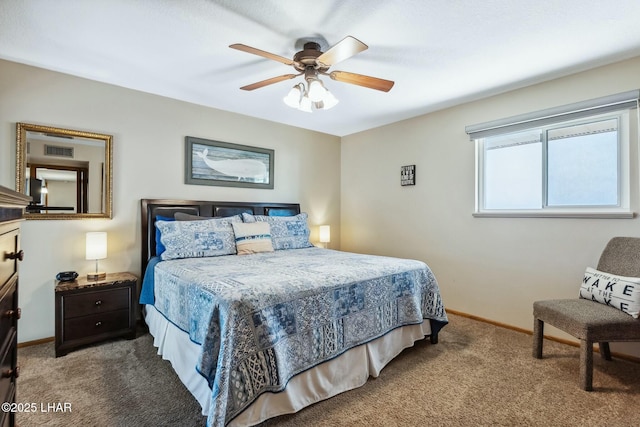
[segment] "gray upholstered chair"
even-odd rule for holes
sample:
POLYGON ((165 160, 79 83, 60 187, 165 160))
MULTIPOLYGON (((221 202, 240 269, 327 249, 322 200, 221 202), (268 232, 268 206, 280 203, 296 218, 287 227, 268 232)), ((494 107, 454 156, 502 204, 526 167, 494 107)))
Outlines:
MULTIPOLYGON (((611 360, 609 342, 624 341, 640 341, 640 320, 635 318, 615 308, 586 299, 577 298, 573 299, 565 299, 537 301, 533 304, 534 325, 533 340, 533 356, 538 359, 542 358, 544 322, 545 322, 579 339, 580 343, 580 377, 581 387, 588 391, 592 391, 593 367, 593 343, 598 342, 601 355, 605 360, 611 360)), ((609 241, 600 258, 597 270, 621 276, 640 277, 640 238, 616 237, 609 241)), ((576 284, 576 293, 578 293, 578 284, 576 284)))

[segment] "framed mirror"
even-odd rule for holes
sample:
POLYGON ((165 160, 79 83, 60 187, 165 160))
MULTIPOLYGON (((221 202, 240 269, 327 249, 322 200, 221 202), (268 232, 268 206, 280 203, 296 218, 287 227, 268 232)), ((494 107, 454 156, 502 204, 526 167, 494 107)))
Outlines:
POLYGON ((112 218, 112 136, 103 134, 24 123, 17 123, 16 166, 16 191, 31 196, 32 200, 26 209, 24 217, 28 219, 69 219, 112 218))

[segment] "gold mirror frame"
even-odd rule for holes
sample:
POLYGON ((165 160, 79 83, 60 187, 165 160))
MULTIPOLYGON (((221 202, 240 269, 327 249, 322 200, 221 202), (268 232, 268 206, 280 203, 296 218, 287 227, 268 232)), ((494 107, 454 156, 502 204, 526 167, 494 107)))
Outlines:
POLYGON ((38 132, 48 134, 53 134, 67 138, 80 138, 99 141, 103 142, 105 149, 103 174, 104 184, 103 205, 101 213, 33 213, 25 212, 24 219, 57 220, 84 219, 112 218, 112 136, 104 134, 32 124, 24 123, 17 123, 16 134, 16 191, 23 194, 27 194, 25 172, 27 165, 27 132, 38 132))

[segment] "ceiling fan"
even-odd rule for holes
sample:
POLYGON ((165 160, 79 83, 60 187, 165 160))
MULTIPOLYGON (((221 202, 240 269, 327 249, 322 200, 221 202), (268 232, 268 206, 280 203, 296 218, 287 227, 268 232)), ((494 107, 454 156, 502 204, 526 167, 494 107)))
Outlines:
POLYGON ((228 47, 253 54, 292 66, 299 73, 295 74, 286 74, 261 81, 241 87, 242 90, 250 91, 303 75, 307 83, 307 88, 302 84, 296 85, 284 100, 286 104, 309 112, 311 103, 317 108, 329 109, 338 102, 324 86, 318 77, 320 75, 325 75, 336 81, 352 84, 385 92, 389 91, 394 85, 394 81, 343 71, 329 71, 330 67, 367 49, 367 45, 351 36, 347 36, 323 53, 319 44, 311 41, 304 44, 303 49, 297 53, 290 59, 243 44, 233 44, 228 47))

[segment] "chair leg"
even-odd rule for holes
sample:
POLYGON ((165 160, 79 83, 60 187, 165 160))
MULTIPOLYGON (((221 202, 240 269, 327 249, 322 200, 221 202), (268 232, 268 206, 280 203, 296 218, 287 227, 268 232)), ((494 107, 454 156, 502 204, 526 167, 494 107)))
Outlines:
POLYGON ((534 319, 533 342, 533 357, 535 358, 542 359, 543 341, 544 322, 541 320, 536 318, 534 319))
POLYGON ((586 391, 592 391, 593 366, 593 342, 588 340, 580 340, 580 375, 581 387, 586 391))
POLYGON ((601 342, 600 341, 599 346, 601 357, 605 359, 606 360, 611 361, 612 359, 609 344, 608 342, 601 342))

